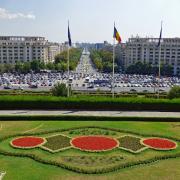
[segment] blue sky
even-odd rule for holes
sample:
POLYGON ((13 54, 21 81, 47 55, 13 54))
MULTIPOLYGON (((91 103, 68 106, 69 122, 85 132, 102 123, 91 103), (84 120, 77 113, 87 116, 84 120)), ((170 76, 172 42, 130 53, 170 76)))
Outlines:
POLYGON ((180 37, 180 25, 179 21, 180 15, 180 0, 100 0, 0 0, 0 35, 32 35, 45 36, 49 41, 63 42, 67 40, 67 21, 70 20, 70 28, 73 41, 86 42, 102 42, 105 40, 112 42, 113 26, 115 20, 116 26, 124 42, 132 35, 136 36, 137 34, 143 37, 147 36, 159 37, 160 23, 163 19, 163 37, 180 37))

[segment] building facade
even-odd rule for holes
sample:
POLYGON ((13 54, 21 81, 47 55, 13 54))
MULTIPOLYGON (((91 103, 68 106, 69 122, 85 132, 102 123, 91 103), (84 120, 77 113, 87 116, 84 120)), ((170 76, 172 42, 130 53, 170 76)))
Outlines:
POLYGON ((14 64, 19 61, 22 62, 29 62, 33 60, 37 60, 42 61, 45 63, 52 62, 54 61, 54 57, 61 51, 60 45, 57 43, 50 43, 43 37, 36 37, 18 36, 0 36, 0 63, 9 64, 14 64))
POLYGON ((143 62, 144 63, 149 63, 153 65, 154 66, 158 66, 159 64, 159 57, 161 57, 160 60, 161 60, 161 64, 170 65, 173 67, 173 71, 174 75, 180 75, 180 38, 163 38, 161 42, 161 52, 160 50, 157 46, 159 38, 144 38, 136 37, 134 38, 130 38, 126 44, 125 49, 125 67, 127 67, 132 64, 134 64, 139 61, 143 62))
POLYGON ((60 44, 56 43, 49 43, 48 46, 48 62, 54 62, 55 60, 55 56, 61 52, 62 52, 62 46, 60 44))

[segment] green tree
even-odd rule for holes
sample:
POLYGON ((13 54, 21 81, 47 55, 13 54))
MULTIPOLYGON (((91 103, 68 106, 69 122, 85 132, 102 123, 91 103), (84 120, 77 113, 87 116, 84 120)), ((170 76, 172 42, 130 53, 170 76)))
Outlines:
POLYGON ((25 62, 24 64, 23 62, 23 66, 22 73, 26 73, 25 74, 30 72, 31 68, 31 66, 29 62, 25 62))
POLYGON ((162 64, 161 67, 161 74, 165 76, 165 75, 170 76, 174 75, 173 74, 173 67, 169 65, 162 64))
MULTIPOLYGON (((52 87, 51 91, 54 96, 65 96, 63 97, 67 96, 68 90, 66 86, 66 84, 62 83, 58 83, 56 84, 55 84, 53 88, 52 87)), ((70 92, 71 94, 71 89, 70 92)))
POLYGON ((50 62, 46 64, 46 68, 50 70, 54 70, 55 69, 55 65, 52 63, 50 62))
POLYGON ((176 86, 172 87, 168 94, 168 98, 171 99, 176 98, 180 98, 180 86, 176 86))
MULTIPOLYGON (((112 72, 113 66, 113 55, 111 51, 107 50, 91 50, 91 52, 90 57, 94 64, 96 68, 100 71, 104 72, 108 72, 108 73, 112 72)), ((118 60, 115 56, 115 72, 118 72, 118 64, 117 62, 118 60)))
POLYGON ((36 72, 39 72, 40 70, 40 62, 37 60, 33 60, 32 62, 31 60, 30 66, 31 64, 31 69, 36 72))
POLYGON ((13 64, 4 64, 5 72, 9 72, 12 73, 13 72, 15 68, 13 64))
POLYGON ((15 65, 15 71, 19 73, 22 73, 23 69, 23 62, 22 64, 19 60, 15 65))
MULTIPOLYGON (((76 68, 78 64, 82 53, 82 49, 76 48, 72 48, 71 50, 70 48, 69 56, 70 54, 69 60, 70 70, 75 70, 75 68, 76 68)), ((55 64, 60 64, 58 63, 62 64, 58 66, 59 68, 62 67, 61 71, 62 69, 62 71, 67 70, 66 66, 64 65, 67 64, 67 51, 64 51, 62 52, 55 57, 55 64)))
POLYGON ((4 64, 0 64, 0 74, 2 74, 6 71, 5 70, 4 64))
POLYGON ((44 62, 42 60, 39 64, 40 69, 42 70, 46 68, 46 66, 44 62))

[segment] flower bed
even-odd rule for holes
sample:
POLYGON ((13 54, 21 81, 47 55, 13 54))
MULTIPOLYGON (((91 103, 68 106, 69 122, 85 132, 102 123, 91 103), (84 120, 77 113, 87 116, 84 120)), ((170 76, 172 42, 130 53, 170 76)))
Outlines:
POLYGON ((69 135, 83 136, 92 135, 100 135, 107 136, 111 135, 112 136, 116 135, 116 132, 111 130, 106 130, 99 128, 80 128, 82 129, 77 129, 69 131, 69 135))
POLYGON ((170 150, 175 149, 177 148, 177 144, 175 142, 168 139, 160 138, 145 138, 147 139, 143 139, 141 142, 142 144, 150 148, 158 150, 170 150))
POLYGON ((119 142, 115 139, 109 137, 101 136, 82 136, 74 138, 71 140, 71 144, 74 148, 79 149, 83 151, 98 152, 102 151, 106 151, 111 150, 119 146, 119 142))
POLYGON ((16 148, 29 149, 33 148, 38 147, 45 143, 47 141, 43 138, 39 137, 27 136, 29 137, 20 137, 12 140, 10 144, 14 147, 16 148))
POLYGON ((95 167, 100 167, 106 165, 104 164, 108 165, 112 165, 122 162, 124 162, 124 157, 117 155, 118 156, 114 155, 110 156, 109 155, 91 156, 87 155, 83 156, 76 156, 72 155, 74 156, 63 156, 62 158, 63 162, 68 163, 69 163, 73 164, 77 166, 77 165, 82 167, 83 166, 90 167, 94 166, 93 167, 97 166, 95 167))
POLYGON ((124 150, 129 151, 133 153, 138 153, 148 148, 140 143, 141 139, 141 138, 134 136, 126 135, 124 136, 123 136, 119 138, 118 139, 120 146, 119 144, 119 148, 124 150))
POLYGON ((58 135, 54 135, 46 138, 47 142, 40 147, 43 149, 49 151, 53 153, 61 151, 67 149, 71 148, 70 139, 70 138, 66 136, 61 134, 56 134, 58 135))

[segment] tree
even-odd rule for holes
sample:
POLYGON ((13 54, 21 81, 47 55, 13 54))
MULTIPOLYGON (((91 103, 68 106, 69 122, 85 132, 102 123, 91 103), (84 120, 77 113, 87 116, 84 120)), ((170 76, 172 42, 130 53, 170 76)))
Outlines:
POLYGON ((4 71, 6 72, 10 72, 11 74, 14 70, 14 65, 12 64, 4 64, 4 71))
POLYGON ((171 89, 168 94, 168 98, 171 99, 176 98, 180 98, 180 86, 175 86, 172 88, 171 89))
POLYGON ((25 74, 30 72, 31 68, 31 66, 29 62, 25 62, 23 65, 22 73, 24 73, 25 74))
POLYGON ((46 64, 46 68, 50 70, 54 70, 55 69, 55 65, 52 63, 50 62, 46 64))
POLYGON ((23 62, 22 64, 19 60, 15 65, 15 71, 19 73, 22 73, 23 69, 23 62))
POLYGON ((31 69, 36 72, 39 72, 40 70, 40 62, 38 60, 35 60, 31 61, 31 62, 30 66, 31 64, 31 69))
POLYGON ((40 69, 42 69, 42 70, 46 68, 46 66, 44 62, 42 60, 39 64, 40 69))
POLYGON ((4 64, 0 64, 0 74, 2 74, 6 71, 5 70, 4 64))
POLYGON ((161 74, 165 76, 165 75, 170 76, 174 75, 173 74, 173 67, 169 65, 162 64, 161 67, 161 74))
MULTIPOLYGON (((67 96, 68 92, 68 90, 66 86, 66 84, 62 83, 59 83, 55 84, 53 88, 52 87, 51 91, 54 96, 65 96, 63 97, 67 96)), ((71 94, 71 89, 70 92, 71 94)))
MULTIPOLYGON (((72 48, 71 50, 70 48, 69 56, 70 54, 69 61, 70 70, 75 70, 75 68, 76 68, 78 64, 82 53, 82 49, 76 48, 72 48)), ((62 65, 58 65, 58 68, 62 67, 61 71, 62 70, 63 71, 67 70, 66 66, 64 65, 67 64, 67 51, 64 51, 60 53, 61 54, 56 55, 55 60, 55 64, 59 64, 59 63, 62 65)))
MULTIPOLYGON (((92 60, 96 68, 100 71, 106 72, 107 73, 112 72, 113 68, 113 55, 111 51, 107 50, 92 50, 90 56, 90 57, 92 60)), ((115 56, 115 72, 118 72, 118 63, 117 65, 118 60, 115 56)))

